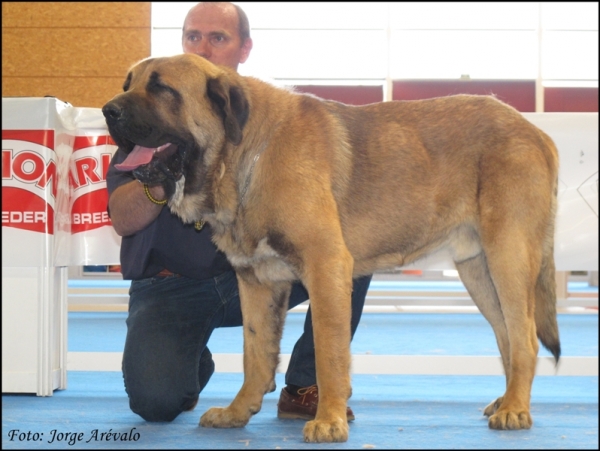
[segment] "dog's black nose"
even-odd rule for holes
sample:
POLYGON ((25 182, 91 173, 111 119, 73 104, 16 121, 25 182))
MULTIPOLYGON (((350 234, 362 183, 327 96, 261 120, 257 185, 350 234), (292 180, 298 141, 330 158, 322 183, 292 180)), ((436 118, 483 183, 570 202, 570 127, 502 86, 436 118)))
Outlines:
POLYGON ((102 111, 106 119, 110 121, 116 121, 120 119, 122 115, 122 109, 113 103, 107 103, 102 109, 102 111))

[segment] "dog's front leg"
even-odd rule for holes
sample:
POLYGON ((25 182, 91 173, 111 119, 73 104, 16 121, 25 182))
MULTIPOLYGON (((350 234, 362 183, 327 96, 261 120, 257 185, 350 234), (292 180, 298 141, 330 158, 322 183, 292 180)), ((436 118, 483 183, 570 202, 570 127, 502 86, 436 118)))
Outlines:
POLYGON ((261 284, 251 276, 243 276, 238 271, 238 281, 243 320, 244 342, 244 383, 232 403, 226 408, 211 408, 201 418, 200 425, 206 427, 217 427, 228 428, 246 426, 251 416, 260 411, 264 394, 273 391, 275 387, 274 380, 276 368, 279 360, 280 343, 291 287, 291 283, 278 283, 270 285, 261 284))
POLYGON ((319 249, 321 255, 314 255, 307 267, 305 282, 310 294, 315 347, 316 366, 319 397, 317 412, 314 420, 307 422, 303 431, 305 442, 347 442, 349 432, 346 414, 347 401, 351 394, 350 375, 350 360, 352 271, 353 259, 345 249, 331 254, 336 258, 328 259, 322 245, 319 249))

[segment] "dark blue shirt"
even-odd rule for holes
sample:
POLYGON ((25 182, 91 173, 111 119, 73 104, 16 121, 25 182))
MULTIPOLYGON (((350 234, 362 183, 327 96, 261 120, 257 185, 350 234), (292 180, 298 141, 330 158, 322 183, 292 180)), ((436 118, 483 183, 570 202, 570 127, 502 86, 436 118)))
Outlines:
MULTIPOLYGON (((124 280, 136 280, 151 277, 165 269, 177 274, 196 279, 204 279, 216 276, 232 269, 224 254, 218 250, 211 240, 212 230, 207 223, 200 232, 196 231, 193 224, 185 224, 165 206, 157 218, 144 229, 132 235, 123 237, 120 251, 121 269, 124 280)), ((113 165, 121 163, 125 160, 126 154, 119 148, 112 158, 106 179, 109 195, 120 186, 135 180, 131 172, 125 172, 115 169, 113 165)))

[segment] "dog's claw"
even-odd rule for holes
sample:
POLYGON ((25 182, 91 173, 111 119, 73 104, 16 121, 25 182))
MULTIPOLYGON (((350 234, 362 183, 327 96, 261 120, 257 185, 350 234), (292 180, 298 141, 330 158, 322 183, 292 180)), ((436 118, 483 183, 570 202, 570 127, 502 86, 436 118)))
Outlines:
POLYGON ((487 418, 488 417, 492 416, 500 407, 502 403, 504 397, 500 397, 495 400, 491 402, 488 406, 487 405, 484 410, 484 414, 487 418))

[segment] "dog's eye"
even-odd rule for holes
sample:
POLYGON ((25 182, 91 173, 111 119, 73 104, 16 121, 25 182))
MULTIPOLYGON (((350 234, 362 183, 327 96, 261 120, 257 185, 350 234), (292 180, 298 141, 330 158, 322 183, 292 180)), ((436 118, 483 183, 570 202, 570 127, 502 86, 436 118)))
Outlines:
POLYGON ((151 75, 151 76, 148 82, 146 89, 150 92, 156 93, 167 92, 177 99, 181 97, 178 91, 171 87, 163 83, 156 72, 151 75))
POLYGON ((167 85, 158 82, 154 83, 149 83, 147 87, 148 91, 151 92, 158 93, 163 92, 167 92, 171 94, 176 97, 178 97, 178 93, 171 87, 167 85))

